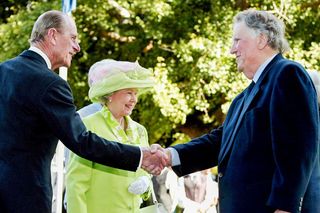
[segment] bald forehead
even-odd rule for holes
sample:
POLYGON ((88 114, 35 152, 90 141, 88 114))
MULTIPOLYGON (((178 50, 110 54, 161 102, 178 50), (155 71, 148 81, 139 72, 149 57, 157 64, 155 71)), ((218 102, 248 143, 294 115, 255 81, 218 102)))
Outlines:
POLYGON ((70 25, 75 25, 75 22, 71 16, 65 15, 64 16, 64 21, 67 25, 72 26, 70 25))
POLYGON ((77 31, 76 24, 72 17, 71 17, 67 15, 66 15, 64 19, 66 20, 64 20, 64 24, 65 26, 64 31, 69 32, 70 32, 71 35, 77 36, 77 31))

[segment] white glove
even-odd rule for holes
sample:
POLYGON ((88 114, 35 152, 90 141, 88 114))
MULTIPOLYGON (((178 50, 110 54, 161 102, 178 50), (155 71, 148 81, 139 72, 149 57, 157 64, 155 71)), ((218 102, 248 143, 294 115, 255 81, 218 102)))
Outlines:
POLYGON ((128 186, 128 191, 133 194, 137 194, 137 195, 145 193, 148 189, 150 181, 148 177, 146 176, 142 176, 138 178, 138 179, 131 183, 129 187, 128 186))

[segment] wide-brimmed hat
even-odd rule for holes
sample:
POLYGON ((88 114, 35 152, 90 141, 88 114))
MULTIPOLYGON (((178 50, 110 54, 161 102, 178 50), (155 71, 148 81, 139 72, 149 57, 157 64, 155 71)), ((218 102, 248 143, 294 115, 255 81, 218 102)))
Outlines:
POLYGON ((138 62, 118 61, 111 59, 104 59, 104 60, 97 62, 91 66, 88 76, 88 82, 90 87, 88 95, 92 102, 101 102, 101 98, 109 95, 116 91, 123 89, 133 88, 137 88, 139 95, 154 86, 155 82, 151 71, 147 69, 140 66, 138 62))

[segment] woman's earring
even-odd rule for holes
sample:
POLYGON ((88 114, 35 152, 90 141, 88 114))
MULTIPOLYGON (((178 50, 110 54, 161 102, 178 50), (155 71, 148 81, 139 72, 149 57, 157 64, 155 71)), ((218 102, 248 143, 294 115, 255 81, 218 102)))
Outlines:
POLYGON ((107 99, 109 100, 109 104, 110 102, 111 104, 112 100, 111 98, 107 99))

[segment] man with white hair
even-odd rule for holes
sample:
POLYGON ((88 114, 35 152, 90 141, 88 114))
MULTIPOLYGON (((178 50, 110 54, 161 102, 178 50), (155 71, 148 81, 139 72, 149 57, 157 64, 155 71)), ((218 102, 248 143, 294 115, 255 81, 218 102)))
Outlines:
POLYGON ((0 64, 0 167, 0 213, 51 213, 52 191, 50 173, 51 162, 59 139, 66 147, 81 156, 102 164, 126 170, 135 171, 141 167, 145 168, 152 163, 157 164, 148 170, 155 174, 159 174, 165 162, 165 157, 161 163, 156 157, 163 157, 162 153, 151 154, 148 148, 129 145, 106 140, 91 132, 87 131, 80 117, 76 111, 71 90, 67 82, 53 71, 62 66, 70 67, 73 56, 81 50, 77 38, 77 29, 73 19, 60 11, 48 11, 39 16, 33 27, 30 39, 30 48, 14 58, 0 64))
MULTIPOLYGON (((188 143, 178 145, 165 150, 171 159, 170 165, 177 174, 181 176, 218 165, 219 201, 220 213, 316 213, 320 212, 320 176, 319 153, 319 107, 315 88, 307 72, 299 63, 286 59, 281 55, 289 48, 285 36, 284 24, 270 12, 248 9, 237 14, 234 19, 233 28, 233 41, 230 52, 235 55, 238 71, 243 73, 248 79, 252 80, 250 86, 237 96, 232 103, 222 126, 188 143)), ((154 149, 161 149, 154 144, 154 149)))

